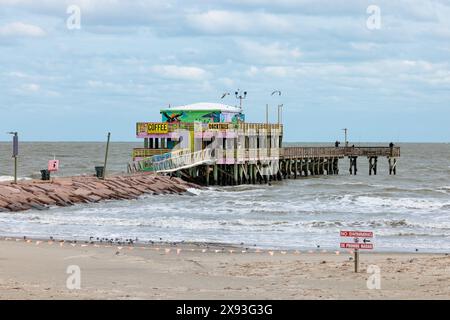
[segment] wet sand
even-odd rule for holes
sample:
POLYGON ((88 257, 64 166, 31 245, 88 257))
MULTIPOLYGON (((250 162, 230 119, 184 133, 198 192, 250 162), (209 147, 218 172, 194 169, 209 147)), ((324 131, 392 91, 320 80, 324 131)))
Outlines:
POLYGON ((353 263, 348 252, 296 251, 271 251, 218 245, 194 244, 115 245, 75 243, 61 243, 57 241, 42 241, 8 238, 0 241, 0 299, 450 299, 450 256, 443 254, 405 253, 361 253, 361 273, 353 273, 353 263), (381 289, 367 289, 368 265, 377 265, 380 269, 381 289), (69 276, 66 272, 70 265, 80 266, 80 289, 67 289, 66 282, 69 276))

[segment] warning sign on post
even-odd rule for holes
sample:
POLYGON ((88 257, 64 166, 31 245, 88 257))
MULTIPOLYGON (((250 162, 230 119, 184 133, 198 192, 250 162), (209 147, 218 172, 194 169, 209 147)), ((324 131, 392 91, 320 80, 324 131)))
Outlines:
POLYGON ((340 231, 340 236, 349 239, 343 239, 340 244, 340 248, 351 249, 363 249, 372 250, 373 248, 372 238, 374 237, 373 232, 369 231, 340 231))
POLYGON ((48 163, 48 171, 50 172, 54 172, 58 171, 59 167, 59 160, 49 160, 48 163))

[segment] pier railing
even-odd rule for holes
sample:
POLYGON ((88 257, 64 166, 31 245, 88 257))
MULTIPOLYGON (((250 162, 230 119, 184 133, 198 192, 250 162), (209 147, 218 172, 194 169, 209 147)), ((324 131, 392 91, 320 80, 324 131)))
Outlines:
POLYGON ((282 148, 280 155, 284 158, 303 158, 326 157, 335 157, 358 156, 377 157, 375 156, 386 157, 400 157, 400 147, 364 147, 356 146, 354 147, 288 147, 282 148))
POLYGON ((376 157, 400 157, 400 147, 367 147, 302 147, 266 148, 236 149, 228 150, 207 148, 196 152, 192 152, 188 149, 175 150, 163 154, 146 157, 141 160, 133 162, 129 164, 129 172, 142 171, 170 172, 203 164, 211 164, 215 162, 234 163, 275 160, 282 159, 309 158, 339 158, 365 156, 369 158, 376 157))
POLYGON ((194 152, 188 153, 182 153, 180 154, 161 161, 154 162, 151 164, 153 171, 160 172, 170 172, 183 169, 188 168, 207 163, 214 162, 212 155, 212 150, 208 148, 202 150, 194 152))
POLYGON ((134 148, 132 154, 133 158, 141 158, 150 157, 156 155, 161 155, 165 153, 171 152, 171 149, 160 149, 140 148, 134 148))

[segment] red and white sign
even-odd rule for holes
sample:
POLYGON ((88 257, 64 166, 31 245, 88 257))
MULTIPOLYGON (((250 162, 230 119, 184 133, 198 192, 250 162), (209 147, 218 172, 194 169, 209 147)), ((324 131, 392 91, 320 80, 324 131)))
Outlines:
POLYGON ((48 171, 53 172, 54 172, 58 171, 59 167, 59 160, 49 160, 48 163, 48 171))
POLYGON ((365 243, 350 243, 344 242, 346 243, 340 243, 340 248, 351 249, 373 249, 373 244, 365 243))
POLYGON ((372 238, 373 236, 373 232, 363 231, 340 231, 340 236, 343 237, 357 237, 372 238))
POLYGON ((340 248, 351 249, 364 249, 373 250, 373 244, 371 243, 372 239, 366 239, 369 238, 373 238, 373 232, 367 231, 340 231, 340 236, 343 237, 349 238, 340 243, 340 248))

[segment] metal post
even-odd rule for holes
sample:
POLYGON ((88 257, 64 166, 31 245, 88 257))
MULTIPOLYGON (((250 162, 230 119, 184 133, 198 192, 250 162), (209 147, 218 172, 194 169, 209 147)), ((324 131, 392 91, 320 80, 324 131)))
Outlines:
POLYGON ((18 132, 8 132, 8 134, 12 134, 13 136, 13 149, 12 156, 14 159, 14 184, 17 184, 17 180, 18 162, 18 132))
POLYGON ((283 114, 282 115, 283 111, 283 104, 282 104, 278 106, 279 110, 279 114, 278 118, 279 116, 278 124, 282 124, 283 120, 282 118, 283 114))
POLYGON ((355 273, 358 273, 359 271, 359 251, 360 250, 356 249, 355 248, 354 253, 355 269, 355 273))
POLYGON ((280 105, 278 105, 277 113, 278 111, 277 116, 277 123, 280 124, 280 105))
POLYGON ((109 132, 108 131, 107 140, 105 156, 104 164, 103 173, 102 179, 105 179, 106 175, 106 170, 108 154, 109 149, 110 137, 111 133, 109 132))
POLYGON ((16 156, 14 156, 14 183, 17 184, 17 171, 18 161, 18 157, 16 156))
POLYGON ((348 147, 348 143, 347 134, 348 129, 347 128, 345 128, 341 130, 344 130, 345 136, 345 147, 348 147))

